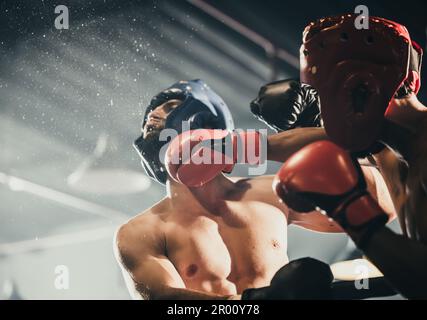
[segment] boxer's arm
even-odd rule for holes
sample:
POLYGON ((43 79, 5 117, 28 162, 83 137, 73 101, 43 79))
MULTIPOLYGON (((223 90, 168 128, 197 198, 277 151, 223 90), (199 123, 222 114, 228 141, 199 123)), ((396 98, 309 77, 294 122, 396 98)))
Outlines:
MULTIPOLYGON (((367 189, 374 199, 378 202, 380 206, 389 217, 389 223, 396 218, 396 211, 384 180, 376 167, 360 165, 366 181, 367 189)), ((308 213, 299 213, 288 208, 289 212, 288 219, 289 223, 314 231, 321 232, 335 233, 344 232, 341 226, 324 215, 316 211, 308 213)))
MULTIPOLYGON (((334 233, 345 232, 338 224, 319 212, 315 211, 308 213, 300 213, 290 209, 283 203, 278 207, 287 214, 288 224, 292 224, 312 231, 334 233)), ((380 173, 375 167, 365 166, 362 165, 362 169, 367 185, 368 190, 375 200, 377 200, 381 207, 389 216, 389 221, 393 220, 396 216, 395 210, 389 193, 380 173)), ((270 193, 273 198, 268 202, 274 203, 277 197, 274 193, 270 193)), ((268 183, 272 182, 274 177, 269 175, 268 183)))
POLYGON ((219 299, 223 300, 237 298, 234 296, 224 296, 193 290, 186 289, 182 279, 172 263, 165 254, 164 239, 155 231, 145 228, 145 230, 132 230, 132 226, 123 225, 116 234, 115 249, 115 254, 121 268, 130 293, 134 299, 173 300, 190 300, 219 299))
MULTIPOLYGON (((377 233, 373 235, 365 250, 367 256, 383 273, 388 280, 393 284, 395 288, 405 296, 409 298, 420 298, 427 299, 427 197, 426 192, 421 183, 417 187, 413 188, 408 199, 409 207, 425 214, 417 213, 417 217, 415 229, 413 236, 416 240, 412 240, 404 236, 397 234, 385 227, 381 229, 377 233)), ((408 214, 414 216, 413 212, 408 214)))
POLYGON ((316 141, 328 139, 325 130, 322 128, 298 128, 286 131, 275 134, 268 136, 267 155, 267 159, 272 161, 285 162, 292 154, 296 152, 303 147, 311 143, 316 141))
POLYGON ((335 233, 344 232, 340 226, 326 216, 316 211, 308 213, 298 213, 292 210, 275 195, 272 189, 272 184, 275 176, 265 175, 267 176, 259 176, 251 179, 251 183, 253 183, 253 189, 258 200, 272 205, 282 211, 286 216, 288 224, 293 224, 312 231, 335 233))
POLYGON ((395 288, 404 296, 411 299, 427 299, 427 246, 417 241, 409 239, 401 235, 395 233, 385 226, 373 235, 369 243, 364 250, 365 255, 373 262, 395 288))
MULTIPOLYGON (((297 128, 268 136, 267 160, 284 162, 294 153, 303 147, 315 141, 328 139, 324 128, 297 128)), ((282 210, 287 212, 289 224, 293 224, 313 231, 324 232, 343 232, 342 228, 337 224, 318 212, 306 213, 302 214, 289 209, 284 204, 282 210)), ((395 210, 390 196, 384 181, 376 168, 372 167, 366 167, 362 165, 362 169, 367 183, 368 190, 379 203, 382 208, 389 216, 389 221, 393 220, 396 216, 395 210)))

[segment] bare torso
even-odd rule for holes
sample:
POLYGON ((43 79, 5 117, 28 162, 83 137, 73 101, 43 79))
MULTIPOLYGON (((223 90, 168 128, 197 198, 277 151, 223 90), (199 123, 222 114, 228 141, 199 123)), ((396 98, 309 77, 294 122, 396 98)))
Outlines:
MULTIPOLYGON (((226 191, 222 196, 215 198, 208 192, 198 195, 185 188, 171 194, 145 212, 133 218, 121 227, 117 242, 120 252, 118 256, 124 269, 124 275, 131 293, 134 286, 143 297, 150 296, 151 289, 158 283, 174 288, 182 288, 224 296, 240 294, 246 288, 267 286, 278 269, 288 263, 287 250, 287 227, 290 223, 309 229, 324 232, 342 232, 341 228, 325 216, 317 212, 302 214, 291 211, 274 196, 272 188, 273 176, 264 176, 251 179, 243 179, 228 183, 226 191)), ((384 209, 392 215, 394 211, 388 203, 387 198, 378 193, 385 188, 383 180, 375 168, 364 168, 369 189, 375 198, 379 198, 384 209)), ((156 292, 163 289, 157 287, 156 292)), ((212 191, 218 190, 217 185, 212 191)))
MULTIPOLYGON (((159 231, 163 233, 165 240, 165 254, 173 264, 187 287, 185 288, 226 295, 239 293, 244 289, 250 287, 258 287, 268 285, 272 277, 277 270, 288 262, 287 251, 287 219, 278 202, 276 206, 264 200, 261 185, 254 188, 255 180, 245 180, 236 184, 235 194, 228 199, 218 200, 219 206, 211 210, 187 207, 184 209, 174 208, 172 201, 168 198, 161 201, 156 207, 153 214, 139 216, 142 224, 146 218, 158 220, 159 231)), ((271 180, 270 185, 266 192, 271 192, 271 180)), ((264 180, 257 182, 264 185, 264 180)))

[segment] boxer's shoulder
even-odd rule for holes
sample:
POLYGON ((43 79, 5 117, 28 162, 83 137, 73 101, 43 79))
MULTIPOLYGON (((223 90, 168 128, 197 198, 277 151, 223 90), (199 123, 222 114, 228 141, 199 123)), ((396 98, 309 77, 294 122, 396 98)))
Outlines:
POLYGON ((165 216, 170 215, 170 199, 164 198, 149 208, 140 213, 129 220, 126 224, 134 227, 138 228, 142 226, 149 226, 152 224, 157 224, 162 221, 164 221, 165 216))
POLYGON ((238 185, 247 185, 261 190, 265 190, 265 187, 268 187, 267 190, 272 191, 272 184, 274 177, 273 175, 260 175, 262 176, 257 176, 249 178, 232 178, 233 181, 238 185))
POLYGON ((138 244, 144 244, 145 247, 149 245, 156 245, 159 239, 163 238, 165 227, 165 223, 164 216, 168 214, 167 208, 168 204, 161 201, 150 208, 132 218, 122 225, 117 229, 115 238, 116 240, 116 244, 121 248, 126 248, 129 244, 133 247, 138 247, 138 244))
POLYGON ((262 198, 267 195, 270 196, 274 195, 272 189, 272 184, 274 176, 270 175, 262 175, 264 176, 259 176, 248 178, 239 178, 235 177, 229 178, 234 182, 236 187, 235 190, 236 190, 235 195, 233 195, 234 198, 238 197, 238 198, 251 200, 262 198))
MULTIPOLYGON (((278 197, 274 194, 272 185, 273 185, 274 175, 264 175, 262 176, 258 176, 251 178, 240 178, 235 180, 236 188, 237 192, 229 197, 229 200, 237 200, 246 203, 256 203, 270 206, 270 208, 274 207, 281 211, 287 217, 289 212, 288 208, 281 202, 278 197)), ((268 212, 272 213, 279 212, 273 210, 268 210, 268 212)), ((262 211, 266 214, 265 210, 262 211)))

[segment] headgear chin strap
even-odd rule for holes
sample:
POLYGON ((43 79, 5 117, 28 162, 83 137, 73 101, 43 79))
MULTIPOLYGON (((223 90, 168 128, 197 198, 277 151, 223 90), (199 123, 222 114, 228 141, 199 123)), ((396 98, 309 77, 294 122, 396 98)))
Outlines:
MULTIPOLYGON (((206 128, 234 130, 234 123, 230 111, 224 101, 202 80, 197 79, 188 81, 180 81, 174 84, 154 97, 151 101, 145 112, 142 124, 142 129, 145 126, 149 113, 157 107, 166 102, 173 99, 177 99, 182 100, 182 103, 169 113, 165 122, 165 129, 174 129, 178 134, 182 133, 183 129, 199 129, 206 128)), ((167 173, 163 163, 163 159, 161 159, 160 149, 170 141, 153 141, 149 138, 144 138, 142 134, 134 143, 134 146, 140 155, 142 164, 148 175, 157 181, 164 184, 167 179, 167 173)))
POLYGON ((383 125, 385 112, 392 98, 398 96, 398 89, 404 87, 407 92, 418 92, 420 84, 419 77, 422 50, 416 44, 412 44, 409 34, 406 28, 398 23, 381 18, 369 17, 369 28, 358 30, 355 26, 355 14, 347 14, 318 20, 309 24, 305 29, 303 35, 303 43, 300 50, 301 74, 301 81, 314 87, 319 93, 321 104, 321 113, 327 134, 334 142, 351 151, 362 151, 367 150, 374 145, 379 136, 383 125))

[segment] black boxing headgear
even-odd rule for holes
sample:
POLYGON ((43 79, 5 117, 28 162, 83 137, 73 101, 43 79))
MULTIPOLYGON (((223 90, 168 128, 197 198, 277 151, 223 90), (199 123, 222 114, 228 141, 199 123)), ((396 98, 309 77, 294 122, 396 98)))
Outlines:
MULTIPOLYGON (((182 101, 179 105, 169 113, 166 120, 164 129, 175 129, 178 135, 187 129, 201 129, 206 128, 232 130, 234 129, 234 123, 230 111, 224 101, 201 79, 186 81, 180 81, 156 95, 151 101, 145 112, 142 124, 143 129, 148 119, 149 113, 157 107, 170 100, 174 99, 178 99, 182 101)), ((146 138, 141 135, 134 143, 135 148, 141 157, 141 162, 147 174, 160 183, 165 184, 167 179, 167 173, 159 153, 160 149, 170 141, 157 141, 148 143, 146 138)))

